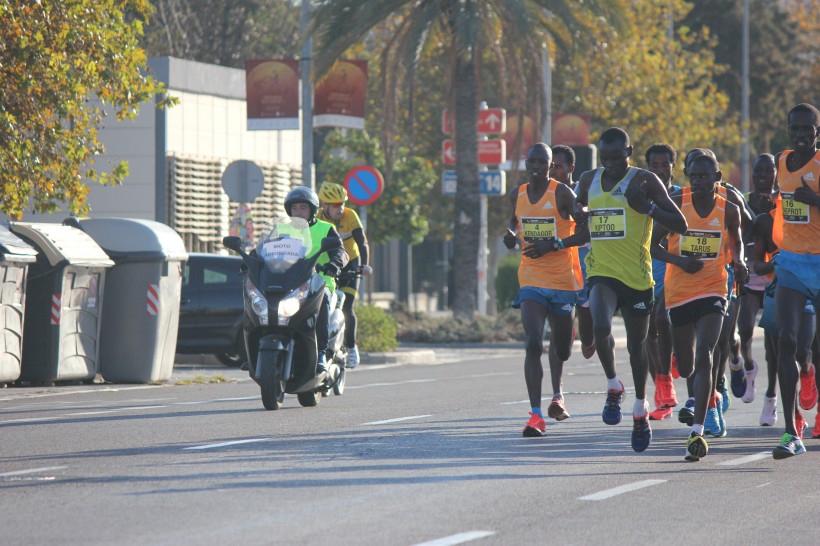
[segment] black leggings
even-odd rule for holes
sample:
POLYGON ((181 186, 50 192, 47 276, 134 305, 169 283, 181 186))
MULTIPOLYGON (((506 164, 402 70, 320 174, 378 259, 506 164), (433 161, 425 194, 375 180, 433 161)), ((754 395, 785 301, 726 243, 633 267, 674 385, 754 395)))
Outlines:
POLYGON ((343 311, 345 319, 345 326, 344 343, 347 348, 351 348, 355 346, 356 342, 357 324, 357 318, 353 308, 355 296, 345 292, 345 299, 343 305, 343 311))

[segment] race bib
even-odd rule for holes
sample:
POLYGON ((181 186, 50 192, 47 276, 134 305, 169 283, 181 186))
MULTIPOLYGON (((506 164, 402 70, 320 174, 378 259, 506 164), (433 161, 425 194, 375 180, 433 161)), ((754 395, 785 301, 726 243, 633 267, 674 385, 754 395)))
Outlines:
POLYGON ((705 260, 716 260, 721 246, 722 231, 687 231, 685 235, 681 235, 679 247, 681 256, 690 256, 705 260))
POLYGON ((621 239, 626 237, 626 217, 624 208, 610 208, 606 209, 591 209, 589 213, 590 217, 588 222, 590 234, 590 238, 594 240, 621 239))
POLYGON ((540 217, 538 218, 522 218, 521 221, 523 236, 524 243, 531 243, 553 239, 556 237, 555 222, 555 217, 540 217))
POLYGON ((789 193, 781 192, 782 200, 782 213, 785 222, 791 223, 808 224, 810 221, 810 205, 794 200, 794 193, 789 193))
POLYGON ((305 253, 305 248, 301 239, 297 238, 283 238, 267 241, 262 248, 262 258, 265 260, 282 260, 295 261, 303 257, 305 253))

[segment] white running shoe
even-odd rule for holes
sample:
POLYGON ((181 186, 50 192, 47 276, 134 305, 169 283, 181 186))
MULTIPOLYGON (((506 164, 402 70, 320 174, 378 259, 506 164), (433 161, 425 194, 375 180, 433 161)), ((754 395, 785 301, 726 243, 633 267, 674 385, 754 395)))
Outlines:
POLYGON ((761 426, 774 426, 777 421, 777 395, 773 397, 764 396, 764 406, 759 420, 761 426))
POLYGON ((752 359, 752 370, 745 370, 745 383, 746 387, 745 392, 741 398, 744 403, 751 403, 755 397, 755 379, 758 372, 758 364, 752 359))
POLYGON ((360 361, 359 353, 358 349, 356 345, 352 346, 354 347, 348 349, 346 367, 351 369, 356 367, 359 365, 360 361))

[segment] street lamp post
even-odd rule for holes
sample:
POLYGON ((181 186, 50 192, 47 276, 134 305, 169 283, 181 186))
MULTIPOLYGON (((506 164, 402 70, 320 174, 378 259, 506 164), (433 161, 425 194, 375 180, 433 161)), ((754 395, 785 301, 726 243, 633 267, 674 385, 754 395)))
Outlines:
POLYGON ((303 42, 300 63, 300 76, 302 88, 302 185, 313 188, 312 168, 313 164, 313 113, 312 109, 313 91, 311 79, 312 38, 308 34, 311 6, 310 0, 302 0, 301 7, 301 27, 303 42))
POLYGON ((742 178, 742 191, 745 193, 750 190, 750 162, 749 141, 750 137, 749 132, 749 15, 750 9, 749 4, 749 0, 743 0, 743 12, 742 55, 742 150, 741 170, 742 178))

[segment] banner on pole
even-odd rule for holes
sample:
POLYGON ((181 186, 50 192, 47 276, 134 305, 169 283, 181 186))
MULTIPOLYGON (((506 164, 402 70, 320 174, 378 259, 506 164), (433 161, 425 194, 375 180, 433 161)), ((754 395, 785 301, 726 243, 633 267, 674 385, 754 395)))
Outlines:
POLYGON ((313 122, 314 127, 339 127, 355 129, 364 129, 365 106, 367 93, 367 61, 359 60, 338 60, 324 78, 317 84, 314 91, 313 122))
POLYGON ((246 81, 247 130, 296 130, 300 129, 299 120, 299 68, 297 60, 249 60, 245 62, 246 81))

